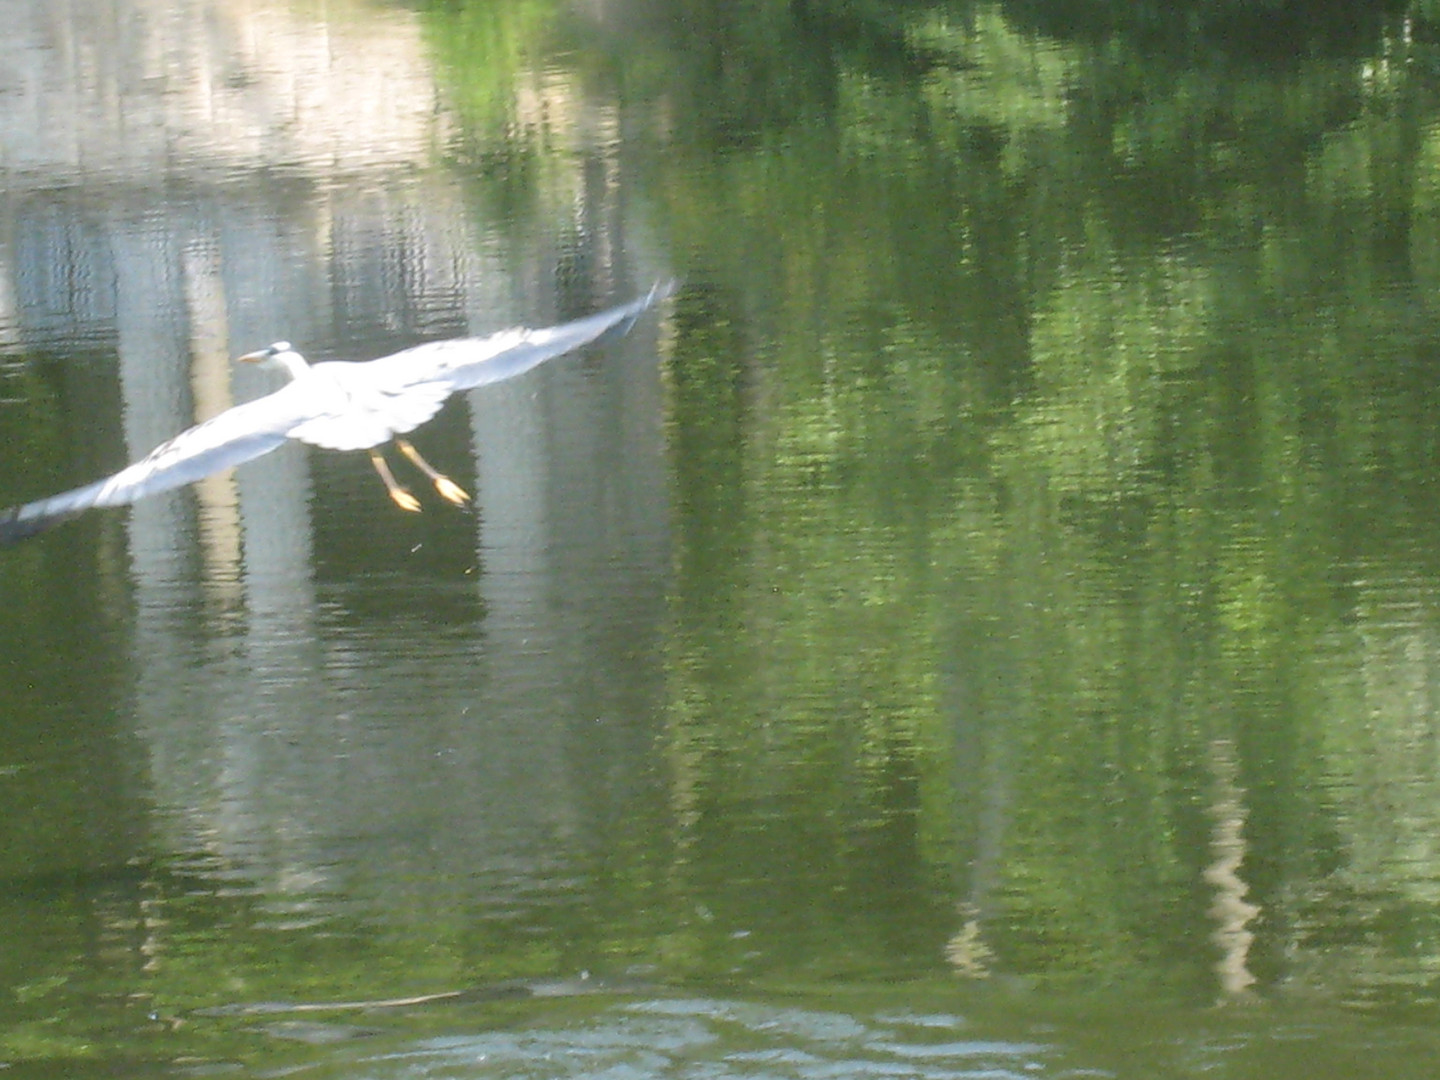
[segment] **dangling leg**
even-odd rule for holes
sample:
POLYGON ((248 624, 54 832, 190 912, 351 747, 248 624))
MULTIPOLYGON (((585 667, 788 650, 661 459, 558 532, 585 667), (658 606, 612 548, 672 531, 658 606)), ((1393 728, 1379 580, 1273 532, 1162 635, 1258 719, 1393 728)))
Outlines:
POLYGON ((400 508, 412 512, 421 512, 421 503, 407 490, 398 484, 379 449, 371 447, 369 454, 373 465, 386 487, 391 498, 400 508))
POLYGON ((433 482, 438 493, 448 501, 457 506, 468 506, 470 501, 468 494, 453 481, 430 465, 408 440, 396 437, 395 441, 402 453, 433 482))

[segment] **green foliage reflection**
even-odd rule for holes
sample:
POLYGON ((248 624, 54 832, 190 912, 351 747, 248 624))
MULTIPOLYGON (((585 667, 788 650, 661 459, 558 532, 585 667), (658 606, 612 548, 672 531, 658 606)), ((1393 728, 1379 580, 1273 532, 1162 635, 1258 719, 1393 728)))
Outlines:
MULTIPOLYGON (((1406 594, 1431 615, 1437 573, 1430 551, 1434 389, 1431 94, 1392 62, 1345 54, 1269 72, 1237 50, 1224 80, 1202 62, 1164 72, 1121 33, 1102 46, 1082 34, 1038 37, 1002 6, 890 8, 885 35, 908 61, 887 67, 814 4, 783 103, 750 92, 681 99, 677 163, 656 170, 670 233, 745 320, 712 341, 700 325, 672 358, 675 468, 683 499, 672 678, 671 758, 687 880, 703 881, 706 862, 772 883, 787 865, 801 894, 864 874, 892 917, 845 927, 877 966, 898 955, 879 928, 917 927, 910 963, 942 955, 943 924, 1003 970, 1043 976, 1155 981, 1207 993, 1217 977, 1216 891, 1239 883, 1266 919, 1243 960, 1264 978, 1285 970, 1303 895, 1346 895, 1360 870, 1396 859, 1408 833, 1334 805, 1332 786, 1393 787, 1419 807, 1436 771, 1377 773, 1354 754, 1355 736, 1378 712, 1383 744, 1404 745, 1416 723, 1388 683, 1422 676, 1373 652, 1397 632, 1364 623, 1406 594), (886 842, 916 859, 908 878, 863 851, 857 840, 878 819, 904 824, 886 842), (1381 566, 1379 587, 1387 598, 1356 596, 1356 568, 1381 566), (1244 847, 1237 874, 1220 851, 1237 829, 1244 847)), ((1416 898, 1440 872, 1428 859, 1404 870, 1416 898)))

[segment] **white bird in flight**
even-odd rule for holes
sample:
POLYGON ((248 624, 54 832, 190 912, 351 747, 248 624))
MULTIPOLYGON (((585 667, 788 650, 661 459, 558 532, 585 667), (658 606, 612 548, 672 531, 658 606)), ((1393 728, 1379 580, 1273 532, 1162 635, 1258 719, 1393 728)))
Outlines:
POLYGON ((184 485, 271 452, 290 439, 333 450, 366 449, 392 500, 406 511, 420 511, 420 501, 395 479, 379 447, 393 438, 402 453, 431 480, 440 496, 457 506, 469 503, 467 492, 428 463, 403 436, 434 416, 450 394, 513 378, 550 359, 591 343, 609 332, 624 333, 644 311, 673 292, 673 283, 662 283, 634 301, 576 321, 541 329, 515 328, 483 338, 466 338, 423 344, 368 362, 323 362, 312 366, 284 340, 238 359, 278 365, 292 380, 276 392, 234 407, 179 434, 114 476, 65 493, 0 512, 0 544, 14 543, 48 529, 90 508, 119 506, 184 485))

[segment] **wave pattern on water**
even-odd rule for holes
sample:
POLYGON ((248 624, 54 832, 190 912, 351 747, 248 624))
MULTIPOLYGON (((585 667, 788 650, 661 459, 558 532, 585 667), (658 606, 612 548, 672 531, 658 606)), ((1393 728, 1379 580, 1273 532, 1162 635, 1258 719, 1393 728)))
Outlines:
POLYGON ((633 1080, 649 1077, 766 1077, 820 1080, 843 1077, 1016 1078, 1040 1072, 1049 1048, 1039 1044, 962 1038, 966 1020, 952 1016, 860 1018, 845 1013, 698 998, 645 1001, 623 1006, 575 1026, 478 1033, 432 1039, 407 1050, 368 1059, 360 1075, 379 1077, 600 1077, 633 1080))

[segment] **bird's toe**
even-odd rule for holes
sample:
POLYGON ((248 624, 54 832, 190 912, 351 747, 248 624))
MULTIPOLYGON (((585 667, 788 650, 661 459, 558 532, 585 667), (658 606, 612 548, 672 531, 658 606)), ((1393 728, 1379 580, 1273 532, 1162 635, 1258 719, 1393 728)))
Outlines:
POLYGON ((390 491, 391 498, 400 508, 409 512, 421 513, 422 507, 418 499, 410 491, 398 487, 390 491))
POLYGON ((435 487, 440 496, 454 505, 462 507, 470 505, 470 498, 466 491, 453 481, 446 477, 441 476, 435 480, 435 487))

